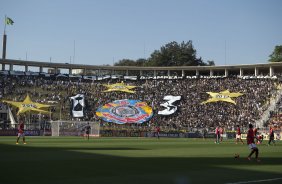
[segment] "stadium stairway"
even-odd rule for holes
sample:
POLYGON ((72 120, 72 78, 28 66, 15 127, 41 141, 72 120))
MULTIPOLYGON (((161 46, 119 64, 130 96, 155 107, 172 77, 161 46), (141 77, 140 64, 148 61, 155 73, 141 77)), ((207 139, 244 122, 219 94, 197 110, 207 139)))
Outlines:
POLYGON ((277 102, 281 99, 282 93, 282 89, 280 89, 276 91, 276 96, 270 99, 269 105, 268 107, 263 113, 260 119, 256 121, 256 127, 260 127, 260 128, 264 127, 264 123, 268 121, 270 117, 270 112, 275 110, 277 102))

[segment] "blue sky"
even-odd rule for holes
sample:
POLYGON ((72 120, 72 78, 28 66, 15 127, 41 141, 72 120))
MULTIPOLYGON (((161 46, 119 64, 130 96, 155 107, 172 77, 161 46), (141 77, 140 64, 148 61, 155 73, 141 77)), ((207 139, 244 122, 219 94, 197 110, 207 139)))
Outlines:
POLYGON ((88 64, 95 65, 112 64, 122 59, 131 59, 148 58, 153 51, 170 42, 175 41, 179 42, 192 40, 197 53, 197 57, 202 57, 203 61, 214 60, 217 65, 225 65, 266 63, 271 53, 276 45, 282 45, 282 0, 277 0, 78 0, 0 0, 0 14, 3 20, 0 26, 1 34, 1 43, 4 29, 4 15, 13 19, 14 25, 5 27, 8 38, 7 53, 7 59, 19 59, 35 61, 48 61, 60 63, 70 62, 78 64, 88 64))

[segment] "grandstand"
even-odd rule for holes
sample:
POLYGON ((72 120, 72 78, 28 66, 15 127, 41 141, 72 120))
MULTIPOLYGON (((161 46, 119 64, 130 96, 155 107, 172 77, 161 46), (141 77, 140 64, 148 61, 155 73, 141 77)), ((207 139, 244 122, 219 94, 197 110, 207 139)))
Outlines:
MULTIPOLYGON (((248 123, 252 123, 259 127, 266 127, 269 122, 269 117, 277 108, 276 104, 281 98, 281 89, 279 85, 282 67, 280 63, 259 64, 255 65, 187 67, 129 67, 95 66, 76 65, 59 63, 50 63, 13 60, 0 60, 2 67, 0 84, 1 88, 0 94, 1 100, 22 101, 28 93, 35 102, 54 105, 48 110, 53 114, 25 114, 28 129, 37 131, 36 135, 50 135, 51 129, 50 121, 87 121, 100 122, 100 136, 151 136, 155 126, 160 126, 163 133, 173 133, 185 137, 190 133, 201 132, 205 128, 211 133, 216 126, 222 126, 228 131, 233 131, 236 124, 246 128, 248 123), (154 110, 155 114, 151 120, 142 124, 120 125, 104 122, 95 115, 96 110, 102 105, 118 99, 136 99, 147 102, 154 110), (243 93, 244 95, 235 99, 236 105, 225 102, 221 102, 206 104, 200 104, 209 98, 208 92, 219 92, 224 90, 243 93), (80 93, 84 94, 86 99, 85 117, 81 118, 73 118, 70 114, 70 104, 69 97, 80 93), (177 113, 170 116, 161 116, 156 113, 163 109, 160 105, 166 95, 182 96, 177 113), (102 84, 112 84, 122 81, 130 85, 137 86, 136 93, 130 94, 118 92, 108 93, 101 93, 105 88, 102 84), (20 65, 25 66, 24 71, 13 71, 14 65, 20 65), (42 73, 44 67, 49 68, 54 68, 53 73, 42 73), (69 69, 69 74, 56 73, 62 68, 69 69), (81 69, 83 73, 75 75, 71 73, 75 69, 81 69), (40 71, 29 71, 28 66, 38 67, 40 71), (9 70, 5 69, 9 64, 9 70), (140 75, 130 75, 134 73, 140 75)), ((9 118, 7 104, 1 103, 1 130, 11 130, 15 127, 9 118)), ((17 110, 11 106, 11 112, 15 118, 17 110)))

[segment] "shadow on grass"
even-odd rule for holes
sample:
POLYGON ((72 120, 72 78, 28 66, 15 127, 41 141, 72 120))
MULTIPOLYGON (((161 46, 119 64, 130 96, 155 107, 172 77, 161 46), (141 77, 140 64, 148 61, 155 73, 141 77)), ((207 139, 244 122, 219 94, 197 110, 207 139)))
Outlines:
MULTIPOLYGON (((223 183, 245 181, 265 179, 278 178, 282 178, 282 158, 263 158, 262 162, 258 163, 241 158, 240 159, 228 158, 188 157, 179 158, 169 157, 130 157, 116 156, 94 153, 80 152, 78 151, 105 150, 109 152, 119 150, 124 151, 129 150, 134 151, 145 150, 147 149, 140 149, 123 147, 103 148, 84 147, 80 148, 76 147, 31 147, 19 145, 10 145, 0 144, 0 183, 7 184, 15 183, 30 184, 68 184, 87 183, 91 184, 95 183, 100 184, 125 184, 130 183, 139 184, 156 184, 160 183, 165 184, 212 183, 223 183)), ((281 183, 282 180, 277 180, 270 183, 281 183)))

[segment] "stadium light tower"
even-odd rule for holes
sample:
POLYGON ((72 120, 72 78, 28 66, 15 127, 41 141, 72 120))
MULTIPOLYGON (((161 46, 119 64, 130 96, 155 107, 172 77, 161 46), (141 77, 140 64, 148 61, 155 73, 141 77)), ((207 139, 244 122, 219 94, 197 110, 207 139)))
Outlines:
POLYGON ((7 36, 4 31, 3 40, 3 44, 2 57, 3 60, 6 59, 6 48, 7 36))
POLYGON ((3 42, 2 58, 3 60, 6 59, 6 46, 7 40, 6 29, 6 25, 13 25, 14 21, 13 23, 13 20, 5 15, 5 19, 4 23, 5 21, 4 27, 3 42))

